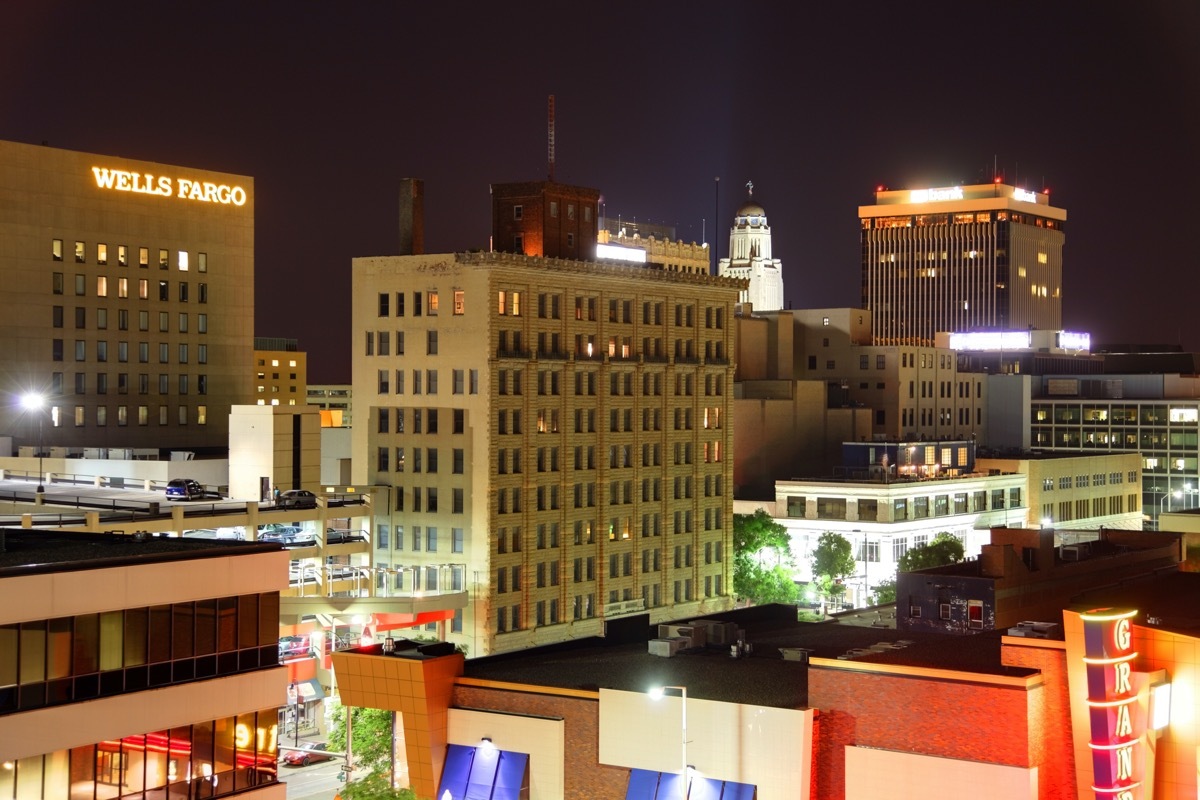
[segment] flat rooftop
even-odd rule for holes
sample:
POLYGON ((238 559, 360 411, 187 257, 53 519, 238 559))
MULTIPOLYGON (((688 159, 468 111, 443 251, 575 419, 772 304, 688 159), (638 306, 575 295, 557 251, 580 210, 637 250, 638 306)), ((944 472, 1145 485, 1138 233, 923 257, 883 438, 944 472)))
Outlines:
MULTIPOLYGON (((638 692, 665 685, 686 685, 689 697, 782 708, 808 707, 808 666, 803 662, 784 659, 779 648, 806 648, 812 657, 835 659, 855 648, 865 649, 882 642, 908 642, 902 648, 859 656, 845 663, 873 662, 962 671, 985 675, 1028 676, 1037 670, 1005 667, 1000 662, 1001 631, 965 636, 897 631, 884 616, 865 611, 856 616, 815 623, 797 622, 795 607, 778 605, 737 610, 704 618, 732 622, 744 631, 752 652, 732 659, 729 647, 711 647, 681 652, 669 658, 649 654, 647 641, 592 638, 524 651, 466 660, 463 676, 482 680, 591 691, 603 688, 638 692)), ((657 634, 656 626, 644 628, 647 640, 657 634)))
POLYGON ((1109 607, 1131 608, 1140 611, 1136 623, 1150 627, 1157 627, 1200 639, 1200 572, 1164 571, 1155 574, 1086 592, 1073 598, 1070 606, 1071 610, 1080 611, 1109 607))
POLYGON ((69 571, 156 562, 218 557, 229 555, 279 550, 282 546, 273 542, 247 542, 174 537, 139 533, 100 533, 27 529, 0 528, 0 578, 51 572, 69 571))

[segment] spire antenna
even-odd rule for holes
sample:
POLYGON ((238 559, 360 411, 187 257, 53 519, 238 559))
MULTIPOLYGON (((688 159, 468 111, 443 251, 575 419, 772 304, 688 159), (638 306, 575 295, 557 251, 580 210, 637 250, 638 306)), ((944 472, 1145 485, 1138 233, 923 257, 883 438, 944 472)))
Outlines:
POLYGON ((548 139, 548 182, 553 183, 555 179, 555 96, 552 94, 548 96, 548 108, 547 115, 548 127, 547 131, 548 139))

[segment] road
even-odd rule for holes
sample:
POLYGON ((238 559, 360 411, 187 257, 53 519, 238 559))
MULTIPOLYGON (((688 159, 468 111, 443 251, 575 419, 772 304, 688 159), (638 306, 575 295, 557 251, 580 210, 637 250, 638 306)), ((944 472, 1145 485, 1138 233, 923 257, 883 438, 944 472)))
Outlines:
POLYGON ((279 775, 281 782, 287 783, 287 800, 332 800, 342 785, 337 776, 342 770, 342 761, 335 760, 303 767, 280 766, 279 775))

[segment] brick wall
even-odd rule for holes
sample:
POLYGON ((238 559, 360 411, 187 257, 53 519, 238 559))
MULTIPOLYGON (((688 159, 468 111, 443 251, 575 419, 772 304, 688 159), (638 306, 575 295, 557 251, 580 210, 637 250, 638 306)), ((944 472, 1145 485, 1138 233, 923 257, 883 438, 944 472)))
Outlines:
POLYGON ((1029 693, 1023 689, 930 678, 873 674, 839 669, 809 667, 809 705, 820 710, 820 735, 816 742, 816 800, 841 800, 845 795, 845 746, 856 745, 1021 767, 1031 767, 1028 743, 1028 717, 1029 693))
POLYGON ((456 685, 451 700, 452 706, 481 709, 564 719, 565 753, 565 787, 564 800, 622 800, 626 793, 630 769, 597 764, 599 748, 599 700, 569 698, 456 685))
POLYGON ((1029 712, 1029 751, 1031 760, 1039 769, 1039 799, 1044 800, 1074 800, 1076 793, 1076 779, 1065 649, 1055 647, 1003 645, 1001 655, 1003 664, 1037 669, 1042 672, 1044 684, 1030 693, 1029 712))

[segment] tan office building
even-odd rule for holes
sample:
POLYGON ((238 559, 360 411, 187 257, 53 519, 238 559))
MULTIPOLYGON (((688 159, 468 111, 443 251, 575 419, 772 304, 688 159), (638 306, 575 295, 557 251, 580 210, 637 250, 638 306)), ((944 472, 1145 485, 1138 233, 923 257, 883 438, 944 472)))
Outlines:
POLYGON ((1034 329, 1059 330, 1062 325, 1062 256, 1066 211, 1049 205, 1049 195, 998 183, 912 190, 877 190, 874 205, 860 207, 862 258, 862 306, 871 311, 876 344, 931 345, 937 332, 1034 329))
POLYGON ((12 399, 35 393, 45 399, 41 411, 27 411, 11 403, 0 404, 0 429, 11 431, 20 445, 38 445, 40 419, 45 448, 148 447, 195 450, 227 448, 229 408, 252 394, 254 201, 253 180, 249 177, 9 142, 0 142, 0 300, 7 313, 0 320, 0 347, 7 357, 1 391, 12 399))
POLYGON ((387 511, 377 514, 374 561, 396 567, 425 566, 417 575, 436 584, 446 561, 466 561, 469 605, 452 623, 447 636, 474 656, 600 633, 605 620, 648 611, 652 622, 726 610, 732 605, 732 436, 728 423, 733 394, 733 308, 742 282, 705 275, 493 253, 355 258, 353 269, 353 390, 359 410, 352 434, 355 483, 390 486, 387 511))
POLYGON ((307 354, 299 350, 297 340, 291 339, 256 337, 254 356, 254 395, 252 403, 258 405, 302 406, 308 404, 307 373, 307 354))

